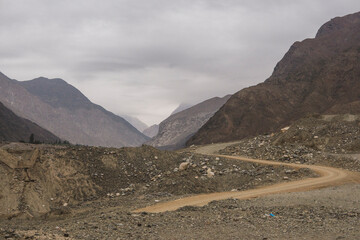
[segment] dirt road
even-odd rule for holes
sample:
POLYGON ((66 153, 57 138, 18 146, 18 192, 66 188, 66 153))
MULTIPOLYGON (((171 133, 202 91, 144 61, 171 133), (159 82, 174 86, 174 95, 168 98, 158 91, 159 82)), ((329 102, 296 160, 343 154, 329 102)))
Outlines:
POLYGON ((309 178, 296 181, 281 183, 255 189, 237 192, 222 192, 207 194, 201 194, 189 197, 181 198, 173 201, 163 202, 143 208, 135 210, 134 212, 147 212, 156 213, 168 211, 172 211, 185 206, 203 206, 214 200, 221 200, 230 198, 243 199, 249 199, 271 194, 291 192, 307 191, 320 188, 339 185, 352 182, 356 183, 360 183, 360 174, 337 168, 313 165, 309 165, 277 162, 275 161, 250 159, 242 157, 213 154, 216 152, 230 144, 214 144, 199 148, 195 151, 198 153, 223 157, 244 161, 270 165, 279 165, 288 166, 297 169, 304 168, 308 168, 317 173, 320 176, 316 178, 309 178))

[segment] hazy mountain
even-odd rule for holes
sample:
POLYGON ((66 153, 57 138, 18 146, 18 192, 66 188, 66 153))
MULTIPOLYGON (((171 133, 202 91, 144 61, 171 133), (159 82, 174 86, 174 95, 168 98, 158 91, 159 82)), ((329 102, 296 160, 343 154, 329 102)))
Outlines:
POLYGON ((38 141, 48 143, 54 143, 61 140, 50 132, 42 128, 36 124, 26 119, 19 117, 6 107, 0 102, 0 141, 18 142, 21 141, 29 142, 32 133, 34 137, 34 141, 38 141))
POLYGON ((223 142, 275 131, 310 113, 360 113, 360 12, 354 14, 335 18, 323 25, 319 30, 314 39, 307 39, 301 42, 295 42, 280 62, 276 66, 271 76, 263 83, 242 90, 233 95, 225 105, 186 143, 189 144, 203 144, 215 142, 223 142))
POLYGON ((185 103, 182 103, 170 114, 173 115, 184 110, 189 108, 193 106, 193 105, 185 103))
POLYGON ((121 117, 122 117, 127 121, 139 131, 142 132, 146 129, 148 128, 147 124, 146 124, 140 120, 138 118, 127 115, 122 114, 121 117))
POLYGON ((155 124, 151 126, 144 130, 143 133, 144 134, 149 137, 152 138, 156 136, 158 134, 159 130, 159 125, 157 124, 155 124))
MULTIPOLYGON (((151 138, 155 137, 159 132, 159 126, 158 124, 154 124, 143 131, 144 132, 142 133, 151 138)), ((170 115, 170 116, 187 109, 193 106, 193 105, 185 103, 181 103, 170 115)))
POLYGON ((230 94, 222 98, 217 97, 209 99, 191 107, 187 109, 172 115, 160 123, 159 128, 159 134, 150 141, 146 143, 152 146, 165 149, 177 149, 183 147, 185 143, 202 125, 206 123, 211 116, 230 98, 230 94))
POLYGON ((7 107, 20 116, 28 119, 49 130, 61 138, 65 139, 73 143, 89 145, 112 146, 116 147, 127 146, 138 146, 145 142, 148 138, 137 130, 132 125, 122 118, 89 101, 81 92, 63 80, 59 79, 48 79, 43 77, 28 81, 22 82, 10 79, 4 75, 0 73, 0 101, 7 107))

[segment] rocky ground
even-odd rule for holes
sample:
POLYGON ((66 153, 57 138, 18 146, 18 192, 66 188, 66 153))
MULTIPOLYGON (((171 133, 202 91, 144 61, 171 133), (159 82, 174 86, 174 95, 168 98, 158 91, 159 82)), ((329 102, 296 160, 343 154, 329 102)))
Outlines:
POLYGON ((35 219, 27 221, 14 220, 0 226, 0 236, 7 239, 220 239, 347 239, 358 239, 360 232, 359 228, 360 222, 360 185, 347 185, 302 193, 293 193, 269 196, 257 199, 240 201, 231 199, 223 201, 213 202, 203 207, 185 207, 176 211, 157 214, 148 214, 144 213, 134 214, 124 207, 102 207, 80 212, 75 215, 64 216, 53 219, 35 219))
POLYGON ((156 202, 174 199, 187 195, 224 191, 237 191, 275 183, 281 181, 289 181, 315 175, 307 169, 294 170, 287 167, 266 166, 215 157, 210 157, 186 151, 179 153, 158 150, 152 147, 146 146, 139 148, 110 148, 75 146, 34 145, 17 143, 10 143, 0 145, 0 184, 2 190, 0 200, 0 212, 1 216, 0 225, 2 229, 0 236, 9 239, 30 238, 37 239, 41 237, 47 239, 74 236, 81 239, 89 239, 105 223, 104 219, 111 219, 113 212, 122 219, 131 217, 131 210, 156 202), (52 231, 53 224, 60 225, 58 229, 66 229, 70 226, 77 226, 75 220, 87 219, 79 229, 73 228, 70 233, 56 231, 52 231), (49 223, 51 227, 44 229, 49 223))
POLYGON ((323 116, 314 116, 298 120, 290 126, 286 128, 281 132, 245 139, 221 151, 222 154, 237 155, 253 157, 258 159, 277 160, 285 162, 292 162, 324 165, 342 168, 355 171, 360 171, 360 117, 357 115, 325 115, 323 116))

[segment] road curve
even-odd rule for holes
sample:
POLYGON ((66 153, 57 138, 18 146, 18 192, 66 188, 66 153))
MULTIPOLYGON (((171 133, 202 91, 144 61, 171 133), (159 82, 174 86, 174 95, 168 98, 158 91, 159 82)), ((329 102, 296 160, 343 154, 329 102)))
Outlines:
MULTIPOLYGON (((360 183, 360 175, 359 173, 337 168, 314 165, 309 165, 290 163, 285 163, 267 160, 260 160, 247 158, 243 157, 223 155, 213 154, 207 154, 209 155, 244 161, 270 165, 279 165, 288 166, 297 169, 304 168, 308 168, 317 173, 320 176, 316 178, 308 178, 295 181, 280 183, 249 190, 234 192, 221 192, 206 194, 202 194, 186 197, 171 201, 158 203, 147 207, 135 210, 134 212, 143 212, 156 213, 168 211, 173 211, 185 206, 203 206, 214 200, 222 200, 230 198, 243 199, 249 199, 271 194, 305 191, 326 187, 339 185, 347 183, 360 183)), ((196 151, 203 154, 210 153, 207 151, 196 151)))

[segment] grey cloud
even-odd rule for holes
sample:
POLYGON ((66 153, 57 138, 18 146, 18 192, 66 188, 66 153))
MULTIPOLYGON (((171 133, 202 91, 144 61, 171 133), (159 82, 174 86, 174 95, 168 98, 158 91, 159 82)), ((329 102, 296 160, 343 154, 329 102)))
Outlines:
POLYGON ((124 61, 113 60, 113 61, 110 60, 106 61, 96 60, 90 61, 84 60, 86 61, 81 62, 74 66, 73 70, 83 72, 81 71, 100 72, 114 72, 138 69, 144 68, 144 66, 135 63, 131 63, 124 61))

